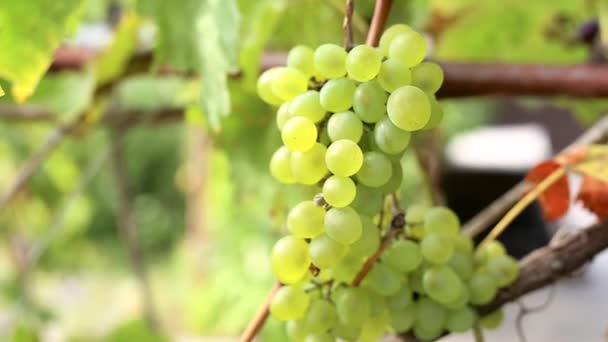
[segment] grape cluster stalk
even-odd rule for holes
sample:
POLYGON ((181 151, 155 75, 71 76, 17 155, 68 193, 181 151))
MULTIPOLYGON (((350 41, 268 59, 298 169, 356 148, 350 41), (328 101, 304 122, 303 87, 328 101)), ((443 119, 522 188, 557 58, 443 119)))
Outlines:
POLYGON ((315 49, 305 46, 296 46, 289 52, 286 66, 272 68, 261 74, 257 84, 258 95, 267 103, 277 107, 276 121, 283 143, 272 156, 269 167, 273 178, 285 184, 304 184, 320 190, 318 195, 293 207, 287 215, 286 226, 290 234, 277 241, 272 250, 271 258, 273 273, 283 285, 272 298, 269 311, 274 318, 286 322, 288 338, 295 342, 356 341, 376 341, 387 332, 412 333, 421 340, 431 340, 446 332, 464 332, 478 324, 491 329, 500 324, 502 312, 498 310, 480 318, 474 307, 488 303, 495 297, 498 289, 509 285, 518 277, 518 263, 507 254, 499 242, 493 241, 475 249, 471 239, 460 232, 460 221, 452 211, 444 207, 413 206, 407 209, 404 224, 385 224, 382 214, 387 196, 400 188, 403 175, 400 161, 415 132, 435 128, 442 121, 443 111, 435 96, 443 81, 443 70, 435 63, 423 61, 426 54, 426 42, 423 36, 406 25, 398 24, 387 29, 381 36, 378 48, 360 44, 348 51, 338 45, 324 44, 315 49), (361 282, 358 276, 369 258, 375 262, 361 282), (388 238, 392 239, 389 247, 380 245, 388 238))

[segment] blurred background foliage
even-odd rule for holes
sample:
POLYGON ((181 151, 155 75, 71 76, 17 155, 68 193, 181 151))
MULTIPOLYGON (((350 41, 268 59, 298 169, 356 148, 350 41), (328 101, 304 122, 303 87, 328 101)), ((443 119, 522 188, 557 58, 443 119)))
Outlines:
MULTIPOLYGON (((255 96, 255 82, 263 51, 285 51, 297 44, 342 43, 343 0, 228 0, 142 1, 130 0, 6 1, 0 6, 0 84, 7 94, 0 101, 3 105, 27 99, 25 105, 39 105, 56 115, 56 122, 0 122, 0 190, 5 189, 15 177, 21 164, 43 144, 55 126, 85 113, 90 124, 63 142, 0 216, 0 339, 18 342, 54 339, 74 341, 164 341, 166 336, 236 336, 255 311, 272 281, 268 256, 271 245, 282 233, 282 222, 290 205, 314 192, 295 186, 281 186, 268 175, 267 162, 280 140, 274 121, 274 111, 255 96), (144 324, 138 287, 117 229, 119 206, 108 156, 110 134, 96 120, 103 111, 114 107, 135 110, 141 121, 156 108, 183 107, 186 119, 157 124, 130 126, 125 143, 126 165, 133 188, 134 208, 163 332, 156 335, 144 324), (60 43, 101 49, 99 56, 80 70, 44 73, 52 58, 55 47, 60 43), (154 51, 153 68, 134 74, 124 74, 130 58, 148 48, 154 51), (24 270, 22 256, 33 247, 41 256, 30 271, 24 270), (27 44, 27 54, 4 54, 16 44, 27 44), (162 74, 165 63, 185 73, 181 76, 162 74), (241 78, 231 80, 226 75, 239 69, 241 78), (115 83, 111 92, 99 90, 108 83, 115 83)), ((396 0, 388 23, 407 23, 426 32, 433 41, 432 57, 441 60, 564 63, 584 63, 590 58, 589 47, 570 40, 580 23, 595 16, 593 1, 547 0, 528 1, 396 0)), ((446 116, 440 130, 444 138, 487 122, 500 100, 474 99, 443 101, 446 116)), ((401 194, 405 203, 429 201, 421 190, 423 179, 414 155, 407 154, 402 161, 405 175, 401 194)), ((556 98, 548 104, 569 109, 584 123, 592 122, 608 105, 605 101, 579 101, 556 98)), ((356 0, 355 42, 362 42, 373 11, 374 0, 356 0)), ((262 332, 263 341, 285 341, 283 330, 271 319, 262 332)), ((520 104, 529 107, 539 103, 525 99, 520 104)))

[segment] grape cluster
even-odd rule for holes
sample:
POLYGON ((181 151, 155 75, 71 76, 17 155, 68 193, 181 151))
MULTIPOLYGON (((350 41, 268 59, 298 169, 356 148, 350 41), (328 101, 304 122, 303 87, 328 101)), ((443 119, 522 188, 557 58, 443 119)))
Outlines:
MULTIPOLYGON (((426 54, 425 37, 405 25, 395 25, 384 31, 378 48, 360 45, 347 52, 340 46, 326 43, 315 50, 299 45, 289 52, 286 67, 276 67, 263 72, 257 83, 258 94, 265 102, 278 107, 276 121, 284 144, 271 157, 270 170, 274 178, 285 184, 297 183, 320 187, 321 193, 313 199, 301 202, 289 211, 286 222, 290 235, 282 238, 274 245, 271 258, 273 272, 282 284, 271 303, 270 312, 276 318, 287 322, 288 335, 292 341, 317 342, 343 340, 375 341, 388 331, 403 333, 411 330, 419 339, 432 339, 447 331, 466 331, 479 319, 473 306, 487 303, 493 299, 498 289, 511 283, 518 276, 518 266, 498 242, 492 242, 474 251, 472 239, 460 233, 460 222, 453 212, 443 207, 412 207, 408 208, 404 227, 386 227, 378 214, 384 206, 385 196, 400 188, 403 175, 400 160, 411 139, 412 132, 436 127, 444 114, 434 95, 443 81, 443 72, 437 64, 422 61, 426 54), (366 262, 379 248, 382 236, 390 231, 397 237, 371 269, 359 286, 353 286, 353 280, 366 262)), ((498 325, 502 314, 498 311, 478 320, 486 326, 498 325)))

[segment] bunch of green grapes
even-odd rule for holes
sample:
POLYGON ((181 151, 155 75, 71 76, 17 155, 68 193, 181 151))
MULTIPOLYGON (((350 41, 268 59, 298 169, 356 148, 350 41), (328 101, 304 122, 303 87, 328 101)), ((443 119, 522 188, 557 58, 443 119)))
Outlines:
POLYGON ((289 52, 286 67, 276 67, 263 72, 257 83, 258 94, 265 102, 278 107, 276 121, 284 144, 271 157, 270 170, 274 178, 285 184, 298 183, 318 187, 320 194, 293 207, 288 214, 286 226, 290 233, 275 244, 271 257, 273 272, 283 285, 273 299, 269 310, 274 317, 287 322, 288 335, 292 341, 311 342, 345 340, 375 341, 388 331, 403 333, 411 330, 421 339, 431 339, 446 331, 465 331, 478 320, 473 306, 486 303, 494 297, 498 288, 510 284, 518 275, 517 263, 505 254, 499 243, 493 243, 474 253, 472 241, 459 233, 459 219, 448 208, 412 208, 407 211, 407 223, 359 286, 353 286, 353 281, 365 263, 380 248, 383 226, 378 215, 384 204, 385 196, 400 188, 403 175, 400 160, 411 139, 412 132, 436 127, 444 114, 434 95, 443 82, 443 72, 437 64, 422 61, 427 53, 424 37, 405 25, 395 25, 384 32, 378 48, 360 44, 348 52, 340 46, 326 43, 315 50, 305 46, 297 46, 289 52))

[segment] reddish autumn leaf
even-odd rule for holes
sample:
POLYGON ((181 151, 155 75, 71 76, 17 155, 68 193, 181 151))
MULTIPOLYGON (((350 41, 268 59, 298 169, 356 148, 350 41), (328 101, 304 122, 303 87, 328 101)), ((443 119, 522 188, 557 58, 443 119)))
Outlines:
POLYGON ((577 198, 577 200, 582 202, 583 206, 591 211, 598 216, 600 220, 608 219, 608 184, 595 178, 589 176, 585 176, 583 182, 581 189, 577 198))
MULTIPOLYGON (((570 205, 569 190, 569 184, 566 174, 558 179, 555 183, 548 187, 538 198, 540 204, 543 210, 543 214, 547 220, 555 220, 563 216, 568 210, 570 205)), ((555 171, 562 167, 556 162, 552 160, 540 163, 530 171, 525 179, 534 185, 538 184, 555 171)))

